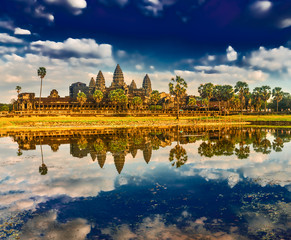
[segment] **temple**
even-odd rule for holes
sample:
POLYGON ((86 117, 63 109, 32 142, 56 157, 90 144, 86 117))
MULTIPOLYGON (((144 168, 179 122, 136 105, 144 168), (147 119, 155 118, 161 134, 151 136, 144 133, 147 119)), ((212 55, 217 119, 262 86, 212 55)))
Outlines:
POLYGON ((80 108, 80 106, 77 100, 78 93, 82 92, 86 94, 87 99, 86 103, 81 107, 87 110, 98 108, 93 98, 93 95, 96 90, 100 90, 103 94, 102 101, 98 105, 99 108, 106 109, 112 109, 113 107, 110 101, 109 96, 110 92, 117 89, 122 89, 127 97, 128 99, 128 104, 127 108, 131 108, 131 100, 137 96, 141 98, 144 103, 148 102, 149 97, 152 91, 151 81, 148 75, 146 74, 143 80, 141 88, 137 88, 137 86, 134 80, 128 86, 124 80, 124 76, 121 68, 118 63, 113 75, 113 79, 109 87, 106 87, 106 81, 102 72, 103 71, 98 72, 96 79, 92 77, 90 81, 88 87, 85 83, 79 82, 73 83, 69 88, 69 96, 64 97, 60 97, 57 90, 53 89, 48 97, 42 97, 39 105, 39 98, 35 97, 35 93, 19 93, 18 99, 16 103, 15 110, 22 111, 28 111, 39 110, 39 106, 42 111, 63 110, 75 110, 80 108))

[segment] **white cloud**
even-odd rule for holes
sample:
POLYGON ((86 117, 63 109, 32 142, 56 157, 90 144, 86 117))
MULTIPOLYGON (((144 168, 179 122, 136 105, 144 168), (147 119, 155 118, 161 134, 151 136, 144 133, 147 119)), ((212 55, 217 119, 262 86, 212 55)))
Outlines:
POLYGON ((208 58, 209 61, 214 61, 215 60, 215 56, 211 55, 209 55, 208 58))
POLYGON ((69 4, 73 7, 75 8, 79 8, 82 9, 87 7, 87 3, 86 0, 67 0, 68 4, 69 4))
POLYGON ((188 94, 197 94, 197 90, 200 84, 211 82, 214 84, 227 84, 234 85, 238 81, 244 81, 248 83, 253 83, 262 82, 266 80, 269 75, 260 70, 254 70, 246 68, 243 68, 235 66, 222 65, 218 65, 213 67, 209 66, 196 66, 194 69, 198 71, 189 71, 175 70, 175 74, 180 76, 185 79, 188 83, 188 94), (208 73, 209 70, 212 73, 208 73))
POLYGON ((31 35, 31 32, 29 30, 23 29, 17 27, 16 29, 15 27, 14 34, 19 35, 31 35))
POLYGON ((0 54, 12 53, 17 51, 17 48, 13 47, 8 47, 0 46, 0 54))
POLYGON ((10 30, 14 30, 14 26, 12 21, 8 20, 7 21, 3 20, 1 21, 0 22, 0 28, 2 28, 10 30))
POLYGON ((127 56, 127 55, 126 51, 122 50, 118 50, 117 52, 117 56, 120 58, 123 58, 127 56))
POLYGON ((260 47, 259 50, 252 52, 250 57, 246 59, 250 65, 272 71, 282 71, 285 69, 290 69, 291 71, 291 49, 282 46, 278 47, 280 48, 266 49, 264 47, 260 47))
POLYGON ((94 39, 77 39, 69 38, 63 42, 45 41, 37 41, 31 43, 31 49, 42 53, 47 55, 54 56, 62 57, 67 56, 75 56, 103 58, 112 58, 112 46, 108 44, 97 44, 94 39))
POLYGON ((142 70, 143 68, 143 66, 139 64, 138 64, 134 67, 138 70, 142 70))
POLYGON ((162 11, 163 11, 165 7, 173 5, 178 0, 145 0, 143 5, 140 5, 141 8, 146 15, 159 16, 162 11))
POLYGON ((287 28, 291 26, 291 18, 288 18, 284 19, 280 22, 279 27, 282 28, 287 28))
POLYGON ((154 70, 155 68, 152 64, 150 67, 151 70, 154 70))
POLYGON ((85 239, 87 234, 91 232, 91 227, 85 219, 77 218, 67 222, 63 223, 57 221, 57 215, 55 211, 50 211, 43 215, 34 217, 34 218, 28 220, 24 225, 21 232, 20 238, 25 240, 28 239, 37 239, 41 236, 45 237, 42 239, 70 239, 81 240, 85 239))
POLYGON ((11 36, 6 33, 0 33, 0 42, 5 43, 20 43, 24 42, 22 40, 15 37, 11 36))
POLYGON ((46 11, 44 10, 46 10, 44 6, 39 6, 35 8, 34 13, 35 11, 35 16, 40 18, 44 18, 51 22, 55 21, 54 20, 54 16, 52 14, 44 12, 46 11))
POLYGON ((229 46, 226 51, 227 53, 227 57, 228 61, 233 61, 237 60, 237 52, 230 46, 229 46))
POLYGON ((46 2, 51 4, 62 5, 67 7, 71 9, 73 13, 74 14, 76 15, 81 14, 83 9, 87 7, 87 3, 86 0, 45 0, 46 2))
POLYGON ((251 8, 254 12, 255 13, 263 13, 268 11, 272 6, 272 2, 268 1, 258 1, 254 2, 251 6, 251 8))
MULTIPOLYGON (((43 95, 48 96, 53 87, 58 89, 60 96, 68 96, 68 87, 74 82, 82 81, 81 82, 89 83, 90 78, 88 78, 88 73, 94 73, 95 77, 99 70, 97 69, 105 70, 106 68, 113 69, 116 63, 113 57, 109 55, 103 58, 89 57, 71 57, 64 59, 51 58, 47 56, 42 56, 38 54, 27 54, 23 56, 20 56, 14 53, 6 52, 2 59, 0 57, 0 87, 2 91, 0 98, 0 102, 10 102, 11 98, 16 98, 16 91, 9 92, 10 90, 14 90, 16 85, 21 85, 23 92, 39 92, 38 84, 34 84, 39 80, 37 76, 36 71, 39 66, 43 66, 47 68, 47 74, 44 81, 44 90, 43 95)), ((104 54, 102 55, 106 56, 108 55, 104 54)))
POLYGON ((156 5, 160 3, 159 0, 146 0, 149 2, 153 4, 157 4, 156 5))

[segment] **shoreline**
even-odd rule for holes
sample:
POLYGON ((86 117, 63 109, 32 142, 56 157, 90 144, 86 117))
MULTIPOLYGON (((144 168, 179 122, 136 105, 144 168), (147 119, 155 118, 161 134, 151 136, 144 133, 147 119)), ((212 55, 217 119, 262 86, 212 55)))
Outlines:
POLYGON ((254 126, 287 127, 291 127, 291 115, 279 115, 259 116, 261 115, 253 116, 248 116, 234 115, 236 116, 210 117, 181 117, 179 122, 175 117, 119 117, 45 117, 34 117, 20 118, 16 117, 12 118, 0 118, 0 133, 7 132, 33 132, 42 131, 79 130, 114 128, 129 128, 148 127, 163 128, 177 126, 222 126, 241 125, 254 126))

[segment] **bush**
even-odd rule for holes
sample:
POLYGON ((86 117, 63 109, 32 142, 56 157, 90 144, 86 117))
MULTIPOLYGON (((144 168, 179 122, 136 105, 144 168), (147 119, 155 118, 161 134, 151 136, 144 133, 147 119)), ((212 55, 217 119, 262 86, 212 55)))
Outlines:
POLYGON ((9 106, 7 105, 3 105, 0 107, 0 111, 9 111, 9 106))
POLYGON ((153 110, 151 111, 156 110, 162 110, 162 106, 160 105, 152 105, 150 106, 150 110, 153 110))

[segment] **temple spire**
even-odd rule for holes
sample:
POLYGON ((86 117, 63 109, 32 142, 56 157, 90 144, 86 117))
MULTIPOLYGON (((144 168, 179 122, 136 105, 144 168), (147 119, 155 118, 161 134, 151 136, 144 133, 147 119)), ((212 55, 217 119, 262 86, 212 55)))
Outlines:
POLYGON ((130 85, 130 89, 137 89, 137 88, 136 84, 134 80, 133 79, 130 85))
POLYGON ((151 81, 148 75, 149 74, 146 74, 143 81, 142 87, 145 91, 145 92, 148 97, 151 93, 152 92, 151 81))
POLYGON ((97 90, 101 90, 101 91, 105 90, 105 79, 103 75, 102 71, 99 71, 96 79, 96 88, 97 90))
POLYGON ((124 87, 126 85, 124 81, 124 78, 123 73, 121 69, 119 64, 118 63, 114 72, 113 79, 113 83, 112 81, 111 87, 118 88, 124 87))
POLYGON ((96 82, 95 81, 93 77, 92 77, 90 81, 89 86, 91 88, 95 87, 96 82))

